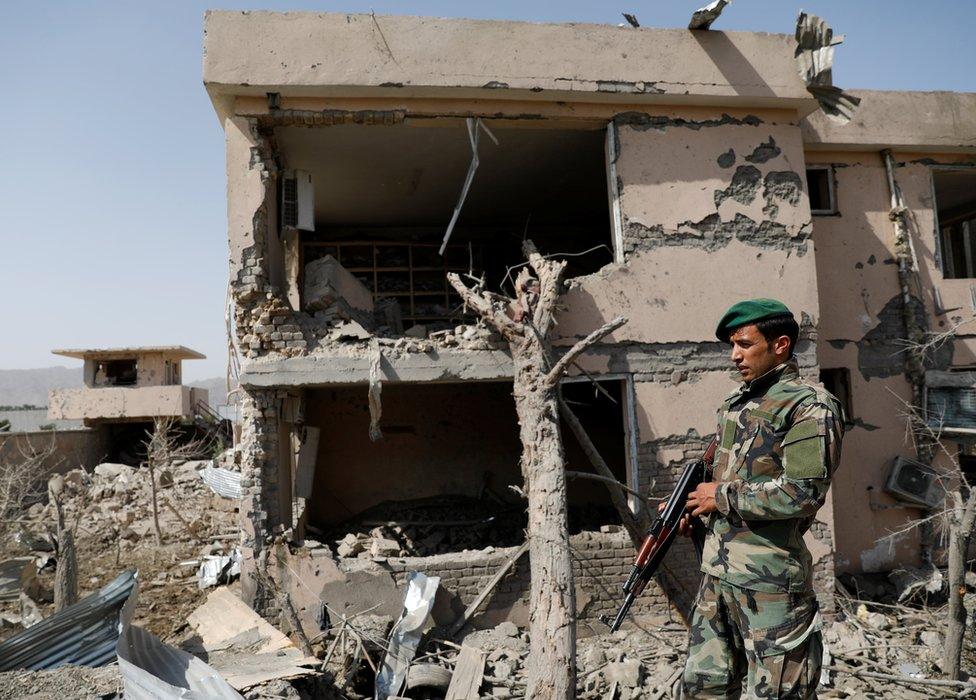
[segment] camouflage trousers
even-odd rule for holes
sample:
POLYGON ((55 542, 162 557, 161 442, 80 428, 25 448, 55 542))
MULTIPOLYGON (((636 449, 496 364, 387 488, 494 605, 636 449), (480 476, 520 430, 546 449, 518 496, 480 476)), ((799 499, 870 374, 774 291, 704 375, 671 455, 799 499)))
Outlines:
POLYGON ((821 670, 823 647, 817 601, 812 591, 799 593, 769 593, 738 588, 709 575, 704 575, 690 627, 688 655, 683 675, 683 698, 815 698, 821 670))

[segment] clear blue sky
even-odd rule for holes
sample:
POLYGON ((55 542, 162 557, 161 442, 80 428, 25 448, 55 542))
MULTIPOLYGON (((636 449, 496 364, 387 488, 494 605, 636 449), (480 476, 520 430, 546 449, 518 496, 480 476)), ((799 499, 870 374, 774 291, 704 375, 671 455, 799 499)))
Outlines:
MULTIPOLYGON (((635 13, 644 26, 682 27, 704 0, 587 1, 399 2, 231 2, 30 2, 15 0, 0 5, 0 83, 4 92, 0 102, 0 193, 0 301, 3 311, 0 370, 74 363, 48 354, 52 347, 181 343, 205 352, 209 359, 187 363, 185 374, 189 380, 222 375, 224 365, 223 314, 227 269, 223 136, 201 82, 202 14, 207 8, 367 12, 562 22, 620 23, 620 11, 635 13)), ((835 83, 850 88, 976 91, 970 7, 959 0, 804 0, 801 7, 822 16, 848 38, 836 55, 835 83)), ((735 0, 714 28, 792 33, 798 4, 780 0, 735 0)))

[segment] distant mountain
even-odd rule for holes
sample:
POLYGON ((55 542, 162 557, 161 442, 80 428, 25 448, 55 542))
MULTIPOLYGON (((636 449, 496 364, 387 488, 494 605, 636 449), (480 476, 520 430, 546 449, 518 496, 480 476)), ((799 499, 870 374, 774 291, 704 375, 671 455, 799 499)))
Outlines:
POLYGON ((16 370, 0 370, 0 405, 15 406, 25 404, 43 407, 47 407, 49 390, 57 388, 77 388, 83 385, 82 369, 58 366, 45 368, 16 370))
MULTIPOLYGON (((47 407, 49 390, 61 388, 77 388, 83 386, 83 377, 81 368, 59 367, 16 370, 0 370, 0 406, 17 406, 26 404, 36 406, 47 407)), ((214 406, 223 405, 226 399, 225 379, 221 378, 213 378, 192 382, 190 386, 204 388, 209 391, 209 403, 214 406)))

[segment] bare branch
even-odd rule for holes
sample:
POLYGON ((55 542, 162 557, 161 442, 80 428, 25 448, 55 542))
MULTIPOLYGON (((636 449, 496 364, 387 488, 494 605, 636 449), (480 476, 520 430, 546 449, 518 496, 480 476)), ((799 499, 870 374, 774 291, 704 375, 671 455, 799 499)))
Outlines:
POLYGON ((475 292, 462 282, 458 274, 449 271, 447 277, 448 281, 461 297, 465 304, 476 311, 486 321, 496 328, 505 338, 510 339, 520 333, 519 326, 506 313, 497 300, 475 292))
POLYGON ((578 342, 557 361, 546 377, 545 381, 550 386, 554 386, 561 378, 568 368, 586 349, 600 341, 604 337, 624 325, 627 321, 626 317, 619 316, 592 332, 582 340, 578 342))
MULTIPOLYGON (((540 254, 531 240, 526 240, 523 244, 523 251, 527 258, 539 281, 539 297, 533 315, 533 324, 541 336, 545 337, 551 328, 553 317, 552 313, 559 295, 564 272, 567 264, 565 260, 548 260, 540 254)), ((520 286, 518 292, 522 293, 520 286)))

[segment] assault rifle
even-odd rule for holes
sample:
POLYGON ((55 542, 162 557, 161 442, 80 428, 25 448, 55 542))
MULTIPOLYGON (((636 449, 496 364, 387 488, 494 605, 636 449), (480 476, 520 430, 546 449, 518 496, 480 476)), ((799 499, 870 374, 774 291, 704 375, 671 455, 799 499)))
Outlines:
MULTIPOLYGON (((714 438, 701 458, 686 465, 676 486, 668 499, 664 508, 655 518, 648 529, 646 538, 638 551, 630 574, 623 588, 625 598, 615 618, 611 621, 608 616, 600 616, 613 632, 619 628, 632 605, 654 575, 676 536, 680 522, 685 513, 687 498, 702 482, 711 477, 711 468, 718 442, 714 438)), ((690 517, 692 538, 700 561, 704 543, 705 527, 700 518, 690 517)))

